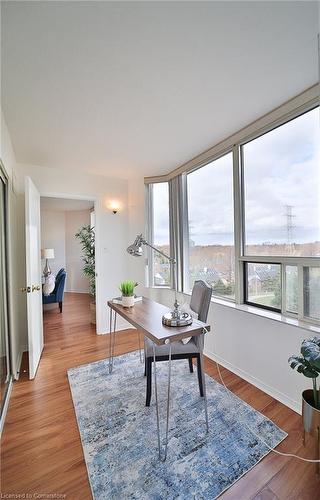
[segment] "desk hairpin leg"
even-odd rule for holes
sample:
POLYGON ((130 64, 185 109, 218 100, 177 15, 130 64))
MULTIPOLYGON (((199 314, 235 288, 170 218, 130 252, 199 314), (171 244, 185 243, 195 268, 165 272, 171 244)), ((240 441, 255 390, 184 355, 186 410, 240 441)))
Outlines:
POLYGON ((142 359, 141 339, 141 335, 139 329, 138 331, 138 339, 139 349, 139 353, 140 363, 143 364, 144 362, 144 355, 142 359))
POLYGON ((207 404, 206 384, 204 368, 203 350, 204 344, 204 334, 202 334, 201 344, 200 355, 200 363, 201 377, 203 386, 204 404, 205 413, 206 427, 206 431, 208 434, 209 430, 208 411, 207 404))
POLYGON ((155 393, 156 407, 157 427, 158 441, 159 461, 165 462, 167 457, 168 439, 169 426, 170 406, 170 396, 171 374, 171 357, 172 351, 170 342, 165 342, 169 344, 169 352, 168 375, 167 403, 166 420, 165 440, 164 445, 164 451, 162 454, 162 447, 160 429, 160 421, 159 406, 157 384, 157 380, 156 357, 155 345, 153 342, 153 350, 154 372, 154 379, 155 393))
POLYGON ((114 310, 110 306, 109 311, 110 316, 109 321, 109 333, 110 337, 109 344, 109 373, 112 373, 113 367, 114 354, 115 344, 115 333, 116 327, 117 313, 112 311, 114 310), (112 328, 112 324, 113 322, 113 326, 112 328))

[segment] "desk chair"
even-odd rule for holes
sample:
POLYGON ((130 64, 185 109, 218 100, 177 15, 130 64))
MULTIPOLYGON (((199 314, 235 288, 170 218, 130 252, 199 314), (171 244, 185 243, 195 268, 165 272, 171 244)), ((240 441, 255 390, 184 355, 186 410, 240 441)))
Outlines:
MULTIPOLYGON (((181 341, 171 343, 171 359, 188 359, 190 372, 193 373, 193 366, 192 359, 197 358, 197 371, 200 395, 203 397, 203 386, 200 363, 200 354, 203 347, 203 336, 199 337, 193 337, 185 344, 181 341)), ((190 308, 194 313, 198 314, 198 319, 203 322, 206 323, 212 292, 212 288, 202 280, 199 280, 194 282, 190 303, 190 308)), ((152 390, 152 362, 154 361, 153 352, 153 343, 145 336, 145 374, 147 378, 146 393, 146 406, 150 406, 152 390)), ((169 345, 156 346, 156 361, 167 361, 169 358, 169 345)))

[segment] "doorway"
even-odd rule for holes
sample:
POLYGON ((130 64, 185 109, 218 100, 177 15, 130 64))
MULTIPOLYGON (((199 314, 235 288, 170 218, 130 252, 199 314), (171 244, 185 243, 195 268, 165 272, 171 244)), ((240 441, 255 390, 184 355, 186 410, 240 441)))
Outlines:
POLYGON ((82 318, 82 325, 86 322, 95 331, 96 318, 95 307, 95 210, 93 200, 85 200, 49 197, 40 197, 41 247, 42 291, 44 331, 44 341, 49 331, 51 339, 55 332, 69 331, 67 325, 77 324, 77 318, 82 318))

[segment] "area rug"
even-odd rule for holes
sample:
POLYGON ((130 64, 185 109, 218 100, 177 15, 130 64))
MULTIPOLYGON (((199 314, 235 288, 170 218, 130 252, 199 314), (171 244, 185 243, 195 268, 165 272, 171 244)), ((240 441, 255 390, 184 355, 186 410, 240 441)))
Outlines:
MULTIPOLYGON (((221 385, 206 375, 210 432, 206 435, 203 398, 200 398, 196 373, 190 373, 187 360, 172 361, 171 410, 167 461, 163 463, 158 460, 155 402, 154 394, 149 408, 145 407, 145 381, 143 365, 139 362, 138 351, 115 358, 114 371, 109 375, 107 360, 97 362, 69 369, 68 375, 93 496, 95 500, 128 499, 166 500, 171 499, 212 499, 216 498, 253 467, 269 452, 268 448, 248 430, 247 425, 271 447, 278 445, 287 435, 271 421, 238 398, 225 390, 221 385)), ((162 434, 165 426, 165 407, 167 384, 167 362, 157 363, 158 382, 161 407, 162 434)))

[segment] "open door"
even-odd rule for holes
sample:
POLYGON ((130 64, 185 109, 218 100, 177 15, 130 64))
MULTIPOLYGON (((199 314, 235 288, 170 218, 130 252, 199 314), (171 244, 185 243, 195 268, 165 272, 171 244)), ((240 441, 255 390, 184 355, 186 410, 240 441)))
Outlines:
POLYGON ((26 176, 25 181, 25 212, 26 234, 26 275, 27 281, 26 285, 27 297, 27 312, 28 334, 29 370, 29 378, 33 379, 36 374, 44 344, 43 337, 42 298, 41 276, 40 235, 40 195, 38 191, 30 178, 26 176))

